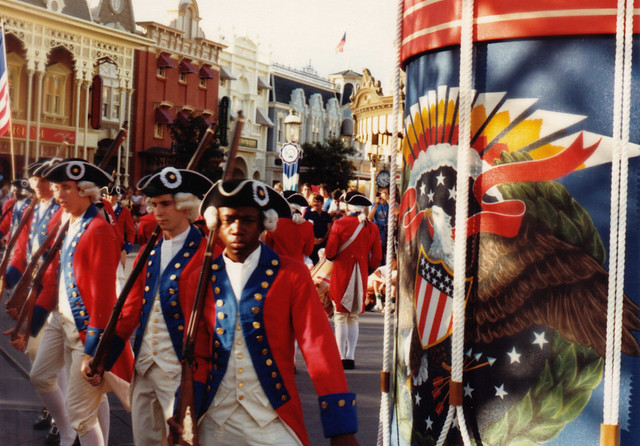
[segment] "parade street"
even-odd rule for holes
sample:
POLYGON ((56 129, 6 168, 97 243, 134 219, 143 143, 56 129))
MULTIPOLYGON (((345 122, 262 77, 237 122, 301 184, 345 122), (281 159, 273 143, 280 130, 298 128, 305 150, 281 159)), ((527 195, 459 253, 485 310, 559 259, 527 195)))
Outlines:
MULTIPOLYGON (((39 431, 32 429, 32 423, 40 413, 43 406, 28 380, 29 361, 26 355, 18 352, 9 345, 9 336, 1 336, 0 341, 0 409, 0 446, 43 445, 47 430, 39 431)), ((364 313, 361 318, 355 369, 345 371, 350 390, 357 394, 359 430, 357 437, 362 446, 375 445, 377 440, 380 393, 380 372, 382 364, 382 356, 384 317, 381 313, 364 313)), ((329 440, 323 438, 319 415, 318 400, 306 370, 304 362, 299 353, 296 359, 297 370, 296 377, 303 406, 305 422, 312 446, 329 445, 329 440)), ((131 418, 113 394, 109 394, 111 413, 111 425, 109 445, 118 446, 133 445, 131 429, 131 418)), ((0 330, 4 332, 16 324, 2 311, 0 315, 0 330)), ((132 251, 126 264, 130 268, 136 253, 132 251)))

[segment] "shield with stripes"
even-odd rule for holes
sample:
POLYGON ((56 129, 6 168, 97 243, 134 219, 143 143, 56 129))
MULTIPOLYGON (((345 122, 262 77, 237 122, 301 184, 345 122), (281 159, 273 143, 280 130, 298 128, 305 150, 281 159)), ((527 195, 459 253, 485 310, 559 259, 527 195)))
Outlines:
MULTIPOLYGON (((426 349, 438 344, 444 340, 451 333, 452 325, 453 293, 453 275, 441 260, 432 260, 421 247, 417 269, 414 298, 417 327, 422 347, 426 349)), ((465 302, 468 297, 471 288, 472 278, 465 278, 465 302)))

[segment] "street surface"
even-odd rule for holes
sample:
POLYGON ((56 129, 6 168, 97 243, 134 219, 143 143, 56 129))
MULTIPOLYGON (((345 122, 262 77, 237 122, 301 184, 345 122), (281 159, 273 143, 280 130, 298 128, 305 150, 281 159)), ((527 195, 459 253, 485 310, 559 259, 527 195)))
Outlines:
MULTIPOLYGON (((43 445, 47 431, 37 431, 32 429, 32 424, 42 409, 40 399, 31 386, 28 379, 30 364, 26 355, 18 352, 10 346, 8 336, 0 336, 0 446, 43 445)), ((382 359, 384 316, 379 313, 366 313, 360 317, 360 332, 356 354, 356 369, 346 371, 350 391, 356 392, 357 396, 359 431, 357 438, 362 446, 374 446, 377 440, 380 394, 380 374, 382 359)), ((305 421, 312 446, 328 445, 329 441, 323 437, 320 423, 318 401, 302 358, 298 352, 296 379, 302 401, 305 421)), ((133 445, 131 430, 131 418, 114 395, 109 393, 111 409, 111 425, 109 445, 116 446, 133 445)), ((4 312, 0 310, 0 331, 6 331, 16 325, 4 312)), ((129 270, 137 252, 131 252, 127 264, 129 270)))

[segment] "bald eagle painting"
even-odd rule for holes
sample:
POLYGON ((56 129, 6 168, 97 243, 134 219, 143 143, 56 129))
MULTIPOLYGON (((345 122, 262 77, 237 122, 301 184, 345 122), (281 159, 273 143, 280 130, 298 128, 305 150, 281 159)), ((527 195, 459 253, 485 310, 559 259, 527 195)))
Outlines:
MULTIPOLYGON (((534 98, 517 98, 507 92, 475 92, 471 112, 471 143, 467 237, 464 386, 463 409, 471 437, 478 445, 574 445, 595 444, 602 415, 602 383, 606 345, 608 280, 606 238, 594 218, 604 221, 609 212, 597 216, 586 192, 575 192, 574 182, 584 182, 590 169, 611 165, 612 138, 580 129, 585 116, 541 109, 534 98)), ((403 187, 399 218, 399 263, 400 279, 396 373, 395 444, 434 445, 442 432, 449 403, 448 399, 451 374, 451 332, 458 140, 458 88, 441 85, 406 105, 403 187)), ((635 361, 639 355, 640 307, 625 294, 622 337, 623 361, 635 361)), ((630 424, 632 374, 622 372, 620 407, 622 429, 630 424)), ((446 437, 445 445, 463 444, 455 424, 446 437)), ((631 146, 632 158, 640 154, 638 146, 631 146)))

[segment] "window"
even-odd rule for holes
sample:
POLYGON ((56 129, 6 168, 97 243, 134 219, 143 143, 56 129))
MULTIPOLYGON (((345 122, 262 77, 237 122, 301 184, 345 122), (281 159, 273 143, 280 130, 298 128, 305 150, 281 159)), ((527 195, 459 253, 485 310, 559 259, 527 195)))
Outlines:
POLYGON ((43 113, 52 117, 56 117, 60 118, 64 117, 66 92, 67 80, 70 73, 69 69, 60 63, 56 63, 47 68, 45 75, 44 82, 43 97, 44 95, 43 113))
POLYGON ((164 136, 164 124, 160 123, 155 123, 154 126, 154 138, 158 138, 162 139, 164 136))
POLYGON ((166 78, 166 67, 157 67, 157 74, 156 72, 157 77, 162 78, 166 78))
POLYGON ((182 83, 186 84, 187 82, 187 73, 184 72, 180 72, 179 75, 179 82, 182 83))
POLYGON ((110 61, 105 61, 99 65, 99 73, 103 81, 103 97, 102 116, 104 120, 111 121, 120 121, 121 99, 121 92, 119 87, 118 70, 116 65, 110 61))
POLYGON ((199 87, 202 88, 206 89, 207 87, 207 79, 202 77, 200 77, 199 80, 199 87))
MULTIPOLYGON (((10 97, 12 113, 17 111, 20 104, 20 80, 22 76, 22 71, 26 61, 15 53, 9 53, 7 56, 7 64, 8 68, 7 72, 8 76, 9 93, 10 97)), ((14 116, 18 116, 17 112, 14 116)))

